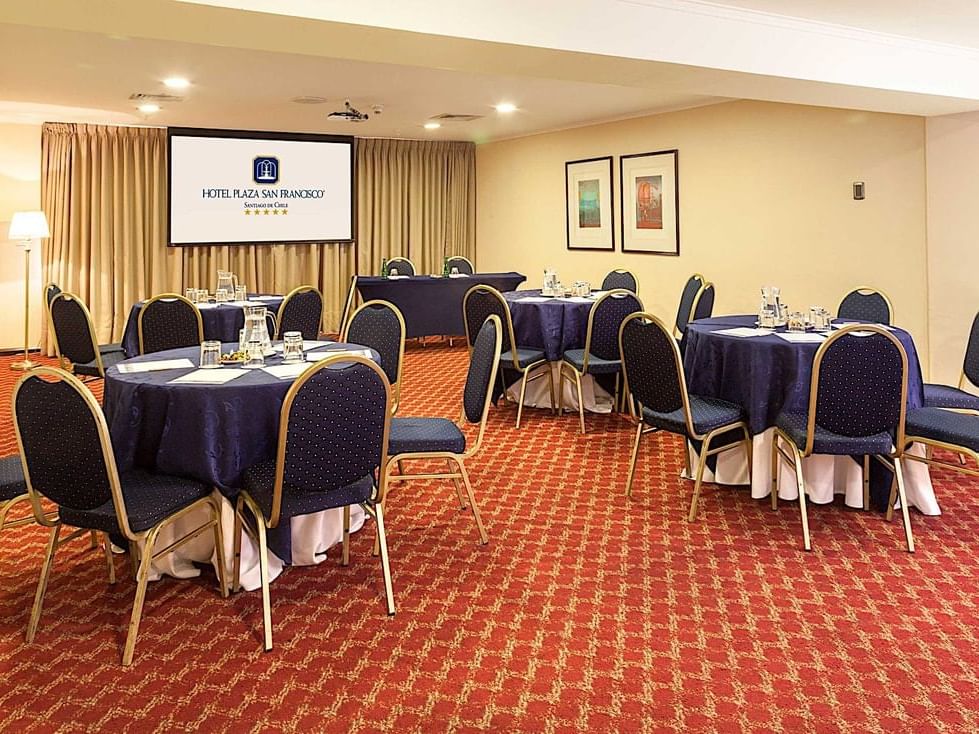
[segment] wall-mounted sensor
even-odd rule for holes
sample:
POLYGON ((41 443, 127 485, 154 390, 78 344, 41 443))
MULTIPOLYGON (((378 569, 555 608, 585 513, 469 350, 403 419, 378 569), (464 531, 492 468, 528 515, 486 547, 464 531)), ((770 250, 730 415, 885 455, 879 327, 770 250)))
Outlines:
POLYGON ((858 181, 853 183, 853 200, 865 200, 865 185, 863 181, 858 181))

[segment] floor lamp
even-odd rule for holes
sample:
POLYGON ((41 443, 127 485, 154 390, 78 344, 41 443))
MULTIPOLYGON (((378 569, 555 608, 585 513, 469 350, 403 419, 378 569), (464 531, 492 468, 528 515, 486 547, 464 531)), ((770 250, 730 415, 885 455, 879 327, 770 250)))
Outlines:
POLYGON ((25 255, 25 290, 24 313, 24 360, 11 363, 11 369, 15 370, 24 371, 34 368, 38 364, 29 360, 29 312, 30 290, 30 254, 34 241, 51 236, 44 211, 26 211, 14 213, 10 225, 8 238, 12 241, 21 241, 25 255))

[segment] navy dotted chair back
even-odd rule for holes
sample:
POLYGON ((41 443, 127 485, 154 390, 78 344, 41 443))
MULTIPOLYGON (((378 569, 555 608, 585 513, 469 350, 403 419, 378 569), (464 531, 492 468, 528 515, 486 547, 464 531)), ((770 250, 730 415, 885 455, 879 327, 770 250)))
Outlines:
POLYGON ((708 318, 712 315, 715 297, 715 289, 713 283, 710 283, 705 286, 700 294, 700 298, 696 302, 693 316, 693 320, 708 318))
POLYGON ((703 278, 699 275, 695 275, 690 277, 684 286, 679 303, 675 324, 676 328, 680 333, 684 333, 691 317, 695 298, 700 290, 704 283, 703 278))
POLYGON ((387 387, 381 374, 370 366, 360 363, 341 363, 318 369, 300 385, 288 410, 283 481, 285 486, 304 491, 330 491, 340 489, 375 472, 385 458, 386 450, 383 440, 387 417, 387 387))
POLYGON ((623 290, 616 290, 603 297, 593 306, 589 316, 589 324, 590 338, 585 348, 587 352, 602 359, 613 360, 620 360, 618 336, 622 323, 628 315, 643 310, 642 304, 635 295, 623 290))
POLYGON ((55 297, 62 292, 62 291, 58 285, 52 282, 47 285, 45 291, 45 298, 46 304, 50 307, 52 302, 55 297))
POLYGON ((160 299, 152 299, 145 304, 140 311, 138 319, 138 327, 140 338, 140 353, 144 354, 185 347, 198 346, 202 341, 200 314, 192 303, 178 296, 168 297, 160 299))
POLYGON ((277 338, 281 339, 286 332, 297 331, 301 333, 304 340, 316 340, 319 336, 323 305, 323 297, 317 289, 304 287, 291 292, 283 302, 278 313, 278 334, 277 338))
POLYGON ((979 313, 973 321, 967 345, 963 366, 963 371, 970 382, 974 385, 979 385, 979 313))
POLYGON ((452 268, 456 268, 460 274, 466 274, 470 275, 474 274, 474 269, 472 263, 467 258, 459 256, 456 256, 448 258, 448 264, 449 272, 452 273, 452 268))
POLYGON ((622 270, 613 270, 606 275, 600 288, 605 291, 617 289, 622 289, 637 293, 638 287, 637 281, 635 277, 631 272, 622 270))
POLYGON ((389 274, 392 267, 397 270, 397 275, 404 276, 413 276, 416 274, 414 265, 409 259, 402 257, 396 257, 389 260, 388 261, 389 274))
POLYGON ((488 317, 479 329, 470 354, 470 363, 464 390, 463 406, 466 419, 471 423, 479 423, 482 418, 494 377, 494 370, 500 358, 500 350, 498 346, 498 332, 502 327, 498 320, 488 317))
POLYGON ((72 294, 58 293, 50 303, 50 314, 58 351, 65 359, 77 364, 89 363, 97 360, 97 345, 93 342, 91 321, 87 310, 82 302, 72 294))
POLYGON ((475 342, 487 318, 492 315, 498 316, 503 326, 503 351, 514 351, 513 335, 509 331, 508 327, 510 323, 509 308, 505 299, 500 292, 490 286, 478 285, 467 292, 463 305, 466 331, 470 349, 474 347, 475 342))
POLYGON ((32 488, 59 506, 82 511, 91 510, 112 500, 108 469, 104 460, 97 418, 83 396, 66 379, 48 380, 33 374, 20 383, 14 398, 14 418, 23 448, 23 456, 32 488))
POLYGON ((880 293, 876 291, 861 292, 861 290, 854 290, 846 295, 840 304, 837 316, 841 319, 851 319, 889 325, 892 317, 890 306, 886 298, 880 293))
POLYGON ((622 360, 630 392, 642 406, 656 412, 668 413, 683 408, 683 389, 677 361, 675 339, 663 325, 647 313, 627 320, 623 325, 621 335, 622 360))
POLYGON ((350 321, 344 340, 350 343, 366 346, 375 350, 380 355, 380 365, 391 384, 396 383, 399 379, 405 332, 403 320, 394 306, 386 303, 368 303, 356 311, 350 321))
POLYGON ((907 379, 901 349, 883 334, 872 333, 868 334, 842 334, 826 345, 816 376, 818 386, 815 410, 816 425, 840 435, 851 437, 864 437, 897 429, 902 413, 902 391, 907 379))

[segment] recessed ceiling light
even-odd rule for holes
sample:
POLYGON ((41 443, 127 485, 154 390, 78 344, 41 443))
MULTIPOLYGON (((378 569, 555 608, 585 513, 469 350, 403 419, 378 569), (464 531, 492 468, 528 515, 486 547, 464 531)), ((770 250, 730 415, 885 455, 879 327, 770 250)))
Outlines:
POLYGON ((498 113, 508 114, 518 110, 515 104, 509 102, 505 102, 495 105, 495 108, 498 113))
POLYGON ((428 122, 424 124, 424 128, 430 130, 437 129, 441 127, 440 123, 436 122, 428 122))
POLYGON ((157 113, 160 109, 159 105, 151 103, 146 103, 138 106, 139 111, 145 114, 157 113))
POLYGON ((176 89, 184 89, 190 87, 190 83, 187 79, 180 77, 171 77, 163 80, 163 83, 166 87, 176 89))

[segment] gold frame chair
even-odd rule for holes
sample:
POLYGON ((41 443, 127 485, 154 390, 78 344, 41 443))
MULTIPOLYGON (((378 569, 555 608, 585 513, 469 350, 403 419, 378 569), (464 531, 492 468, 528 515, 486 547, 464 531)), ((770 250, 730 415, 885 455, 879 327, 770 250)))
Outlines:
POLYGON ((323 333, 323 312, 325 308, 325 301, 322 292, 316 287, 312 285, 301 285, 290 291, 283 299, 278 309, 277 313, 273 315, 273 319, 275 326, 275 334, 274 338, 277 340, 282 340, 283 330, 281 317, 285 312, 286 306, 292 298, 298 295, 312 291, 314 291, 320 296, 320 314, 317 326, 317 333, 314 338, 318 339, 319 335, 323 333))
MULTIPOLYGON (((900 341, 887 328, 869 324, 854 324, 839 329, 823 342, 817 351, 814 359, 810 384, 805 446, 802 452, 788 434, 778 427, 774 428, 771 462, 771 503, 773 511, 778 508, 778 472, 781 459, 794 466, 798 488, 800 513, 803 532, 804 550, 811 551, 811 543, 806 504, 806 488, 802 460, 812 455, 815 439, 816 411, 821 364, 825 354, 832 344, 849 334, 856 332, 882 335, 897 347, 902 361, 902 381, 898 430, 894 444, 894 452, 886 455, 890 462, 875 454, 876 459, 894 472, 887 518, 891 520, 896 491, 900 499, 908 552, 914 552, 914 544, 905 491, 902 462, 905 446, 905 422, 907 407, 908 356, 900 341), (791 448, 791 454, 783 446, 783 442, 791 448)), ((869 489, 870 457, 865 455, 863 459, 863 502, 865 510, 869 509, 869 489)))
MULTIPOLYGON (((383 501, 386 491, 385 457, 387 453, 390 424, 390 386, 382 369, 370 359, 355 355, 338 355, 320 361, 295 380, 286 394, 280 413, 271 517, 266 518, 263 511, 246 489, 240 492, 235 506, 234 529, 234 555, 232 581, 233 591, 240 587, 241 534, 243 530, 259 545, 259 553, 263 611, 264 651, 272 650, 272 630, 268 559, 267 529, 277 528, 280 520, 289 416, 294 401, 301 387, 319 371, 338 363, 355 363, 369 366, 381 379, 384 387, 386 405, 377 486, 375 490, 375 500, 361 505, 376 521, 375 548, 379 548, 385 591, 388 616, 396 614, 384 523, 383 501), (243 510, 247 507, 255 522, 254 529, 249 523, 243 510)), ((349 565, 350 506, 343 506, 343 526, 341 566, 349 565)))
MULTIPOLYGON (((693 493, 687 518, 690 523, 697 519, 699 501, 707 459, 711 456, 734 448, 732 443, 710 450, 710 443, 720 435, 740 428, 744 433, 744 444, 750 478, 753 460, 752 439, 747 423, 743 420, 721 426, 703 434, 698 433, 695 428, 690 405, 689 393, 678 345, 670 329, 656 316, 648 312, 640 311, 625 317, 619 330, 619 351, 624 355, 622 337, 628 322, 639 319, 655 324, 669 340, 676 365, 687 432, 684 442, 684 455, 687 479, 691 477, 690 454, 690 440, 701 441, 701 448, 697 453, 697 466, 693 493)), ((659 431, 660 429, 645 426, 642 417, 643 405, 636 399, 636 414, 638 418, 626 488, 627 499, 631 495, 641 438, 645 434, 659 431)), ((628 371, 623 357, 623 375, 625 383, 625 391, 629 391, 628 371)))
POLYGON ((688 318, 688 325, 695 320, 699 304, 705 294, 709 289, 714 288, 714 282, 703 280, 700 288, 695 295, 688 318))
POLYGON ((56 329, 54 323, 52 311, 55 302, 60 299, 68 301, 73 300, 79 304, 86 319, 90 337, 96 358, 95 362, 101 377, 105 378, 105 370, 101 352, 97 339, 91 314, 85 302, 75 294, 65 291, 61 291, 52 298, 50 305, 46 307, 48 324, 56 355, 61 368, 74 374, 74 364, 62 355, 56 329))
MULTIPOLYGON (((399 262, 397 261, 408 263, 411 267, 411 275, 413 276, 418 274, 418 270, 413 262, 410 258, 403 256, 396 256, 387 260, 387 264, 389 271, 392 263, 399 262)), ((401 272, 399 268, 398 276, 404 276, 406 273, 401 272)))
POLYGON ((881 296, 887 306, 889 313, 889 321, 887 325, 891 325, 895 320, 895 313, 893 303, 887 293, 877 288, 871 286, 861 285, 847 291, 841 300, 839 305, 842 305, 843 301, 850 295, 854 293, 864 296, 875 294, 881 296))
POLYGON ((401 334, 398 361, 397 378, 394 383, 389 382, 391 393, 389 403, 391 407, 390 411, 392 415, 396 413, 400 404, 402 379, 404 364, 406 326, 402 312, 392 303, 382 299, 373 299, 362 304, 351 314, 340 336, 339 342, 348 342, 349 327, 358 313, 369 307, 373 308, 380 307, 391 310, 397 317, 401 328, 401 334))
POLYGON ((183 302, 192 307, 196 315, 198 327, 198 344, 204 341, 203 321, 200 311, 194 303, 182 295, 174 293, 165 293, 150 298, 145 301, 140 309, 137 319, 137 328, 139 351, 140 356, 145 354, 144 348, 143 331, 143 319, 147 309, 155 302, 163 300, 177 300, 183 302))
POLYGON ((472 260, 465 256, 461 255, 451 255, 446 258, 449 262, 451 269, 451 260, 461 260, 466 262, 469 266, 471 270, 470 274, 476 274, 475 266, 472 260))
MULTIPOLYGON (((640 310, 633 313, 642 313, 644 307, 642 301, 637 294, 625 289, 614 289, 607 292, 595 301, 589 312, 582 366, 584 371, 580 372, 563 358, 559 361, 558 400, 558 415, 564 416, 564 393, 563 388, 565 379, 571 382, 576 386, 581 434, 586 434, 581 378, 587 373, 595 314, 606 299, 618 296, 635 298, 638 302, 640 310), (571 370, 572 376, 565 375, 565 368, 571 370)), ((616 372, 615 389, 613 400, 613 410, 619 409, 620 404, 620 394, 625 395, 628 391, 621 389, 621 370, 616 372)), ((620 363, 621 361, 621 343, 620 345, 620 363)), ((621 332, 621 323, 619 330, 621 332)))
MULTIPOLYGON (((614 268, 605 275, 603 279, 602 285, 604 289, 604 282, 612 273, 627 274, 631 276, 636 285, 636 290, 633 294, 638 296, 639 282, 635 274, 630 270, 622 268, 614 268)), ((629 289, 620 289, 624 291, 629 289)))
POLYGON ((346 296, 337 333, 339 336, 345 333, 346 329, 347 323, 353 312, 354 304, 356 300, 357 282, 358 276, 353 274, 346 296))
MULTIPOLYGON (((198 500, 164 519, 148 530, 134 532, 130 527, 124 498, 107 425, 101 408, 93 395, 77 377, 63 370, 49 367, 38 367, 23 376, 15 387, 11 400, 15 415, 14 426, 35 521, 50 530, 26 637, 28 644, 33 641, 39 626, 48 579, 57 549, 73 539, 94 531, 78 528, 65 538, 60 538, 62 526, 60 518, 43 510, 39 493, 33 487, 20 429, 16 416, 16 402, 19 391, 27 380, 43 376, 58 379, 67 383, 83 398, 95 421, 119 529, 130 545, 131 560, 135 564, 139 543, 143 544, 136 573, 137 587, 122 662, 123 666, 129 666, 132 662, 152 563, 212 528, 215 534, 215 550, 217 558, 218 580, 223 598, 228 596, 228 587, 225 577, 225 565, 220 503, 213 494, 198 500), (156 552, 155 545, 160 532, 164 527, 192 512, 205 507, 209 510, 209 520, 156 552)), ((115 571, 109 539, 104 537, 105 558, 110 584, 115 584, 115 571)))
MULTIPOLYGON (((509 305, 501 292, 489 285, 479 284, 468 289, 463 298, 463 317, 467 349, 471 355, 472 349, 473 337, 470 333, 466 307, 471 295, 477 291, 484 291, 499 302, 507 317, 506 331, 511 349, 511 365, 513 369, 521 374, 521 385, 517 406, 516 430, 520 428, 526 388, 528 382, 538 379, 546 374, 548 380, 552 414, 556 411, 557 404, 551 363, 547 361, 546 356, 543 360, 530 364, 525 368, 520 366, 517 351, 517 344, 509 305), (545 370, 532 376, 531 372, 541 367, 545 370)), ((498 377, 503 380, 502 370, 498 370, 498 377)), ((503 384, 503 397, 506 401, 506 390, 503 384)))
MULTIPOLYGON (((701 274, 695 272, 687 278, 681 291, 681 302, 687 285, 692 280, 699 281, 700 285, 698 289, 695 293, 689 310, 687 314, 687 319, 686 323, 689 324, 696 311, 696 307, 699 302, 702 293, 708 283, 705 277, 701 274)), ((684 332, 680 329, 678 324, 675 319, 671 332, 674 337, 678 338, 682 337, 684 332)), ((679 313, 679 303, 678 305, 678 315, 679 313)))
MULTIPOLYGON (((466 496, 473 514, 481 544, 488 544, 488 537, 477 506, 471 482, 464 462, 478 453, 485 434, 489 408, 492 402, 492 389, 498 373, 502 343, 502 324, 498 316, 494 314, 486 319, 494 323, 496 334, 493 364, 479 425, 476 441, 461 454, 446 451, 440 452, 408 452, 389 456, 384 467, 387 482, 448 479, 453 481, 461 509, 466 509, 466 496), (431 461, 442 460, 446 461, 450 470, 444 473, 405 474, 402 469, 403 463, 411 460, 431 461), (392 475, 391 470, 396 465, 399 469, 398 475, 392 475), (451 471, 453 463, 458 471, 451 471)), ((464 434, 467 421, 464 403, 457 425, 464 434)), ((382 504, 387 501, 385 494, 382 504)))
POLYGON ((52 280, 46 283, 42 291, 43 306, 46 310, 49 306, 49 302, 59 293, 64 292, 56 282, 52 280), (48 297, 48 291, 53 287, 59 291, 54 296, 48 297))

